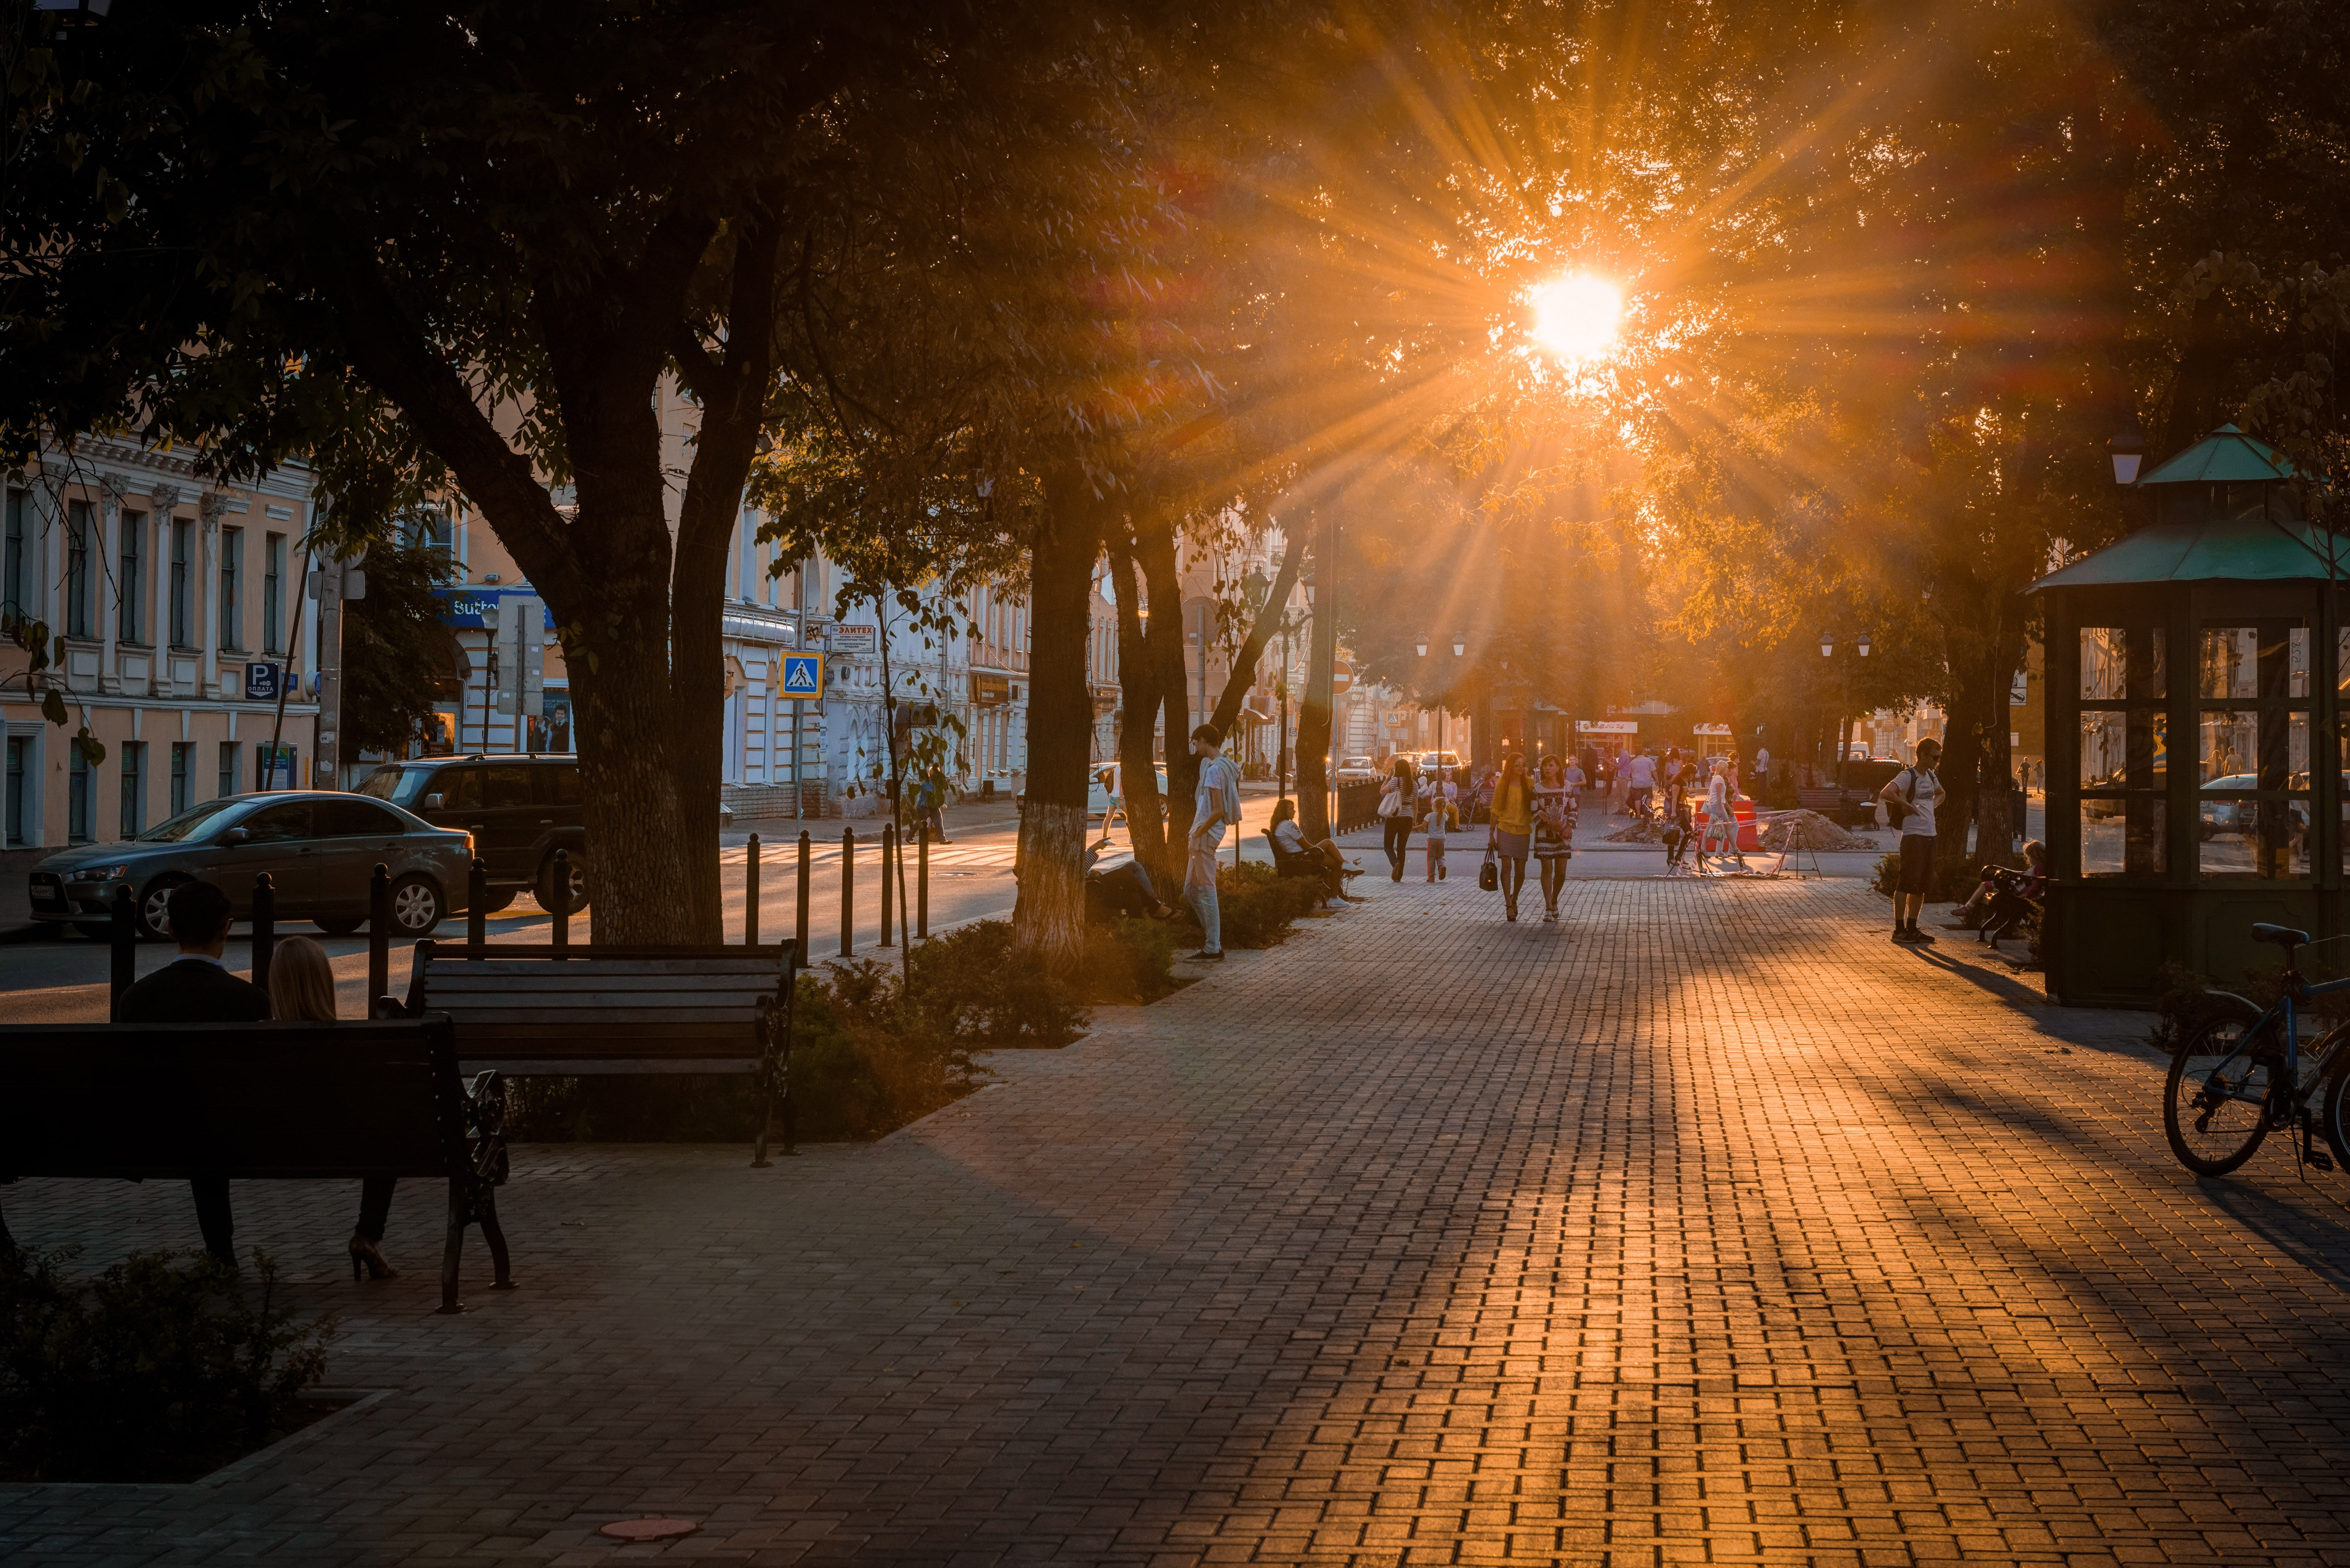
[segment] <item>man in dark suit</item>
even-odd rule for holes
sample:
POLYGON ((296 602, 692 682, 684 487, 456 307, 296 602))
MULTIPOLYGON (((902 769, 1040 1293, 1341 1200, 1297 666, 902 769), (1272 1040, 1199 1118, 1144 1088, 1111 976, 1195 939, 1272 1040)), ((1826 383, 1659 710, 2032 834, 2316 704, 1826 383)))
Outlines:
MULTIPOLYGON (((233 910, 227 896, 214 885, 199 881, 182 885, 168 898, 168 918, 180 950, 178 960, 130 986, 122 995, 118 1018, 124 1023, 233 1023, 266 1021, 273 1015, 266 992, 228 971, 222 962, 233 910)), ((235 1267, 232 1215, 227 1178, 197 1176, 190 1180, 204 1245, 214 1256, 235 1267)))

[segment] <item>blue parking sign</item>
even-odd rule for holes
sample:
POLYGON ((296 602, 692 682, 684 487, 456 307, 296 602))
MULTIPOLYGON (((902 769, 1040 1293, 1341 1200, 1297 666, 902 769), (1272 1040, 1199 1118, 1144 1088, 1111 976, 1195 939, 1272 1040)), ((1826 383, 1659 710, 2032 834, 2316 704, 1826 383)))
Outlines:
POLYGON ((248 662, 245 667, 242 693, 249 700, 275 701, 278 694, 279 666, 271 662, 248 662))
POLYGON ((782 660, 781 695, 787 699, 814 700, 822 698, 824 686, 824 655, 820 653, 784 654, 782 660))

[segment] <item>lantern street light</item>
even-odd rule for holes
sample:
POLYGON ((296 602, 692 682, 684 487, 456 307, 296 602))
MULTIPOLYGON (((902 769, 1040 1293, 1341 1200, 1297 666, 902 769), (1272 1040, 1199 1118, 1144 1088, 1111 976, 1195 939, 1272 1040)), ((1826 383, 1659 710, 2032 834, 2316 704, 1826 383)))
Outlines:
MULTIPOLYGON (((1453 677, 1448 677, 1440 694, 1438 707, 1440 722, 1438 753, 1440 759, 1445 751, 1445 731, 1448 715, 1447 702, 1453 677)), ((1465 651, 1465 635, 1456 633, 1451 639, 1452 653, 1457 660, 1465 651)), ((1423 632, 1415 641, 1417 656, 1425 659, 1430 650, 1430 639, 1423 632)), ((1440 759, 1437 766, 1440 776, 1444 766, 1440 759)))
MULTIPOLYGON (((1853 661, 1848 659, 1842 665, 1843 700, 1837 733, 1836 782, 1839 792, 1843 787, 1849 719, 1853 717, 1851 689, 1853 661)), ((1830 630, 1823 629, 1820 634, 1820 648, 1824 659, 1834 659, 1836 638, 1830 630)), ((1869 635, 1865 629, 1855 639, 1855 651, 1859 659, 1866 659, 1873 650, 1869 635)))
POLYGON ((2127 429, 2112 438, 2107 444, 2116 482, 2119 486, 2130 486, 2136 483, 2144 457, 2144 439, 2134 421, 2127 429))

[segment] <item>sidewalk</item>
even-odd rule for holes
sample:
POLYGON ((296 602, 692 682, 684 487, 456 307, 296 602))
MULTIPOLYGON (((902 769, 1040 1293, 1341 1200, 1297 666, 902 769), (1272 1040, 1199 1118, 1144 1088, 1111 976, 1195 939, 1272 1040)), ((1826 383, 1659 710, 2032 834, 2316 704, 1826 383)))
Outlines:
MULTIPOLYGON (((340 1253, 357 1189, 238 1183, 239 1238, 281 1258, 303 1308, 342 1314, 330 1382, 390 1392, 217 1486, 0 1489, 0 1559, 14 1563, 2321 1563, 2350 1554, 2350 1348, 2335 1330, 2350 1271, 2344 1177, 2299 1180, 2279 1138, 2231 1179, 2197 1182, 2170 1161, 2143 1015, 2057 1010, 1956 941, 1910 952, 1885 941, 1882 901, 1856 881, 1575 880, 1564 925, 1502 924, 1494 898, 1459 876, 1440 886, 1363 879, 1372 898, 1149 1009, 1113 1010, 1066 1051, 996 1054, 997 1085, 876 1146, 821 1146, 754 1172, 740 1147, 526 1146, 500 1201, 522 1290, 434 1318, 439 1194, 403 1187, 386 1244, 404 1276, 354 1287, 340 1253), (613 1544, 596 1527, 649 1512, 698 1521, 702 1532, 667 1550, 613 1544)), ((5 1189, 9 1223, 26 1244, 86 1243, 89 1269, 137 1248, 196 1244, 183 1186, 32 1180, 5 1189)))

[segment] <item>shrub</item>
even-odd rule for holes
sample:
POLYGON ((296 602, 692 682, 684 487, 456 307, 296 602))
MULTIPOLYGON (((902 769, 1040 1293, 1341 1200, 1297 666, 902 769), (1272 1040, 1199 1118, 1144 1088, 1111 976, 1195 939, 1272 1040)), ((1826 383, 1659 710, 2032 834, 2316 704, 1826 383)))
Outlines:
POLYGON ((297 1324, 292 1310, 275 1303, 275 1262, 255 1250, 251 1284, 209 1255, 182 1264, 168 1253, 135 1254, 84 1285, 68 1283, 60 1268, 79 1251, 69 1247, 54 1252, 0 1255, 0 1475, 33 1480, 183 1481, 203 1475, 296 1426, 296 1396, 322 1376, 333 1319, 297 1324))
POLYGON ((1118 916, 1108 924, 1089 926, 1080 983, 1085 1001, 1096 1004, 1149 1003, 1174 992, 1183 984, 1173 976, 1172 969, 1180 945, 1172 922, 1118 916))
MULTIPOLYGON (((1962 902, 1971 897, 1982 879, 1985 861, 1969 858, 1953 864, 1937 863, 1932 879, 1933 892, 1928 902, 1962 902)), ((1873 887, 1881 897, 1892 898, 1898 888, 1901 858, 1898 851, 1880 856, 1875 868, 1873 887)))
POLYGON ((915 946, 910 952, 911 995, 922 1016, 919 1023, 967 1046, 1061 1046, 1078 1037, 1089 1022, 1076 991, 1014 950, 1010 922, 983 919, 915 946))
POLYGON ((1246 861, 1239 867, 1225 866, 1218 873, 1218 900, 1223 946, 1248 949, 1268 948, 1285 940, 1296 919, 1321 908, 1325 889, 1318 879, 1303 877, 1281 878, 1272 867, 1246 861))

